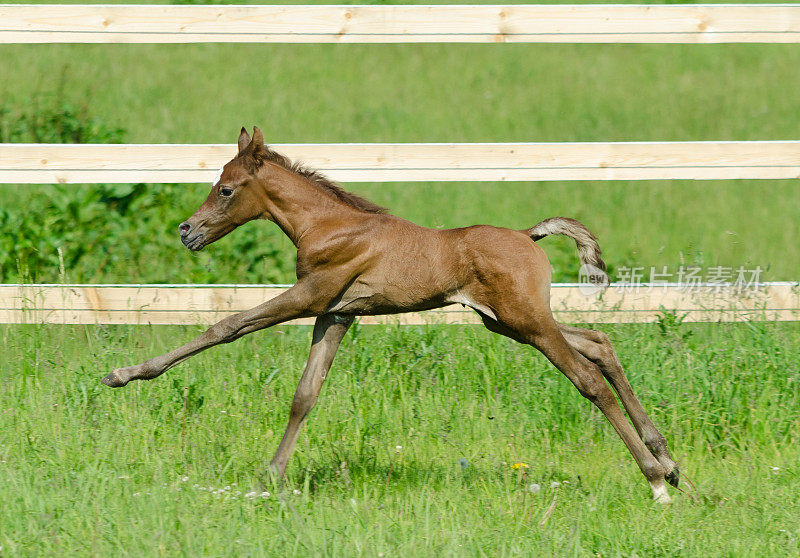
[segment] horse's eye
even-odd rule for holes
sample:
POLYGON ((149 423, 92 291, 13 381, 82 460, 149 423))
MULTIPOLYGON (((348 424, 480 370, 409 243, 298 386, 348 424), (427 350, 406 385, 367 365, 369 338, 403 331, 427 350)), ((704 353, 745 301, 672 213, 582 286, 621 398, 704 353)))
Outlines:
POLYGON ((225 197, 230 197, 233 193, 233 189, 225 187, 224 187, 220 189, 220 194, 225 197))

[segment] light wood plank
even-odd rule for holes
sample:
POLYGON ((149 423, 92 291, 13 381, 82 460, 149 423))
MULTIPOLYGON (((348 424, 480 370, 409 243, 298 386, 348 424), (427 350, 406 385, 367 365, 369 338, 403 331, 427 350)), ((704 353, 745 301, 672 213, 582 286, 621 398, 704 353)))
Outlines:
MULTIPOLYGON (((569 143, 419 144, 276 144, 273 148, 342 182, 436 181, 640 180, 655 179, 784 179, 800 177, 800 141, 756 141, 752 142, 637 142, 569 143)), ((219 168, 236 154, 235 145, 125 144, 0 144, 0 183, 56 183, 209 182, 219 168)))
MULTIPOLYGON (((107 286, 67 285, 0 285, 0 323, 107 324, 211 324, 232 313, 248 309, 274 297, 284 291, 285 287, 257 286, 195 286, 117 285, 107 286)), ((684 315, 687 322, 763 320, 778 321, 800 321, 800 287, 796 282, 763 285, 757 290, 738 291, 706 286, 685 289, 680 287, 644 285, 634 291, 631 287, 612 286, 601 296, 587 296, 575 285, 553 285, 551 304, 557 319, 568 322, 603 323, 653 322, 665 310, 684 315)), ((359 318, 362 324, 396 323, 405 325, 434 324, 480 324, 476 313, 455 304, 442 309, 421 313, 359 318)), ((292 323, 311 324, 313 320, 307 319, 292 323)))
POLYGON ((0 43, 172 43, 217 42, 339 43, 408 43, 431 42, 469 43, 528 42, 551 43, 575 42, 592 43, 719 43, 748 42, 781 43, 800 41, 800 7, 796 4, 731 5, 376 5, 372 6, 304 5, 285 6, 263 5, 237 6, 126 5, 0 5, 0 43))

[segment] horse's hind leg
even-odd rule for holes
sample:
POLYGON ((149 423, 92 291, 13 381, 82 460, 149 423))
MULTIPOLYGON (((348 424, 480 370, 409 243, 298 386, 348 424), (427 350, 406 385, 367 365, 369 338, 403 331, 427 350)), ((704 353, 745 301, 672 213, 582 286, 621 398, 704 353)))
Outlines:
POLYGON ((634 426, 649 450, 658 460, 666 471, 666 480, 674 486, 678 487, 679 477, 679 469, 667 450, 666 438, 658 431, 635 394, 607 335, 598 331, 559 324, 559 328, 569 344, 582 355, 599 366, 600 369, 617 393, 634 426))
POLYGON ((617 432, 636 461, 651 487, 654 499, 660 503, 670 503, 671 499, 667 491, 665 481, 665 470, 655 457, 649 451, 620 408, 599 367, 573 348, 565 339, 556 323, 551 316, 540 315, 540 319, 534 321, 520 317, 519 311, 508 314, 508 320, 498 321, 483 315, 485 325, 492 331, 506 335, 518 341, 532 345, 541 351, 576 387, 581 394, 598 407, 617 432))

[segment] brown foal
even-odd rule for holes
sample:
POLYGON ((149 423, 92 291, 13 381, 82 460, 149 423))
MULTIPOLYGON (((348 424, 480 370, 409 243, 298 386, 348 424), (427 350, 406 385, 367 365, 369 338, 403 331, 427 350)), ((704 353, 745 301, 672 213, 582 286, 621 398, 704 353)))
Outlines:
POLYGON ((271 463, 271 472, 282 478, 303 423, 315 403, 339 345, 355 316, 421 311, 459 302, 476 310, 488 329, 537 348, 605 415, 632 454, 651 487, 656 502, 670 503, 665 481, 677 486, 680 471, 668 452, 665 438, 659 433, 635 395, 607 336, 600 332, 556 323, 549 306, 550 264, 536 240, 556 233, 575 239, 582 263, 605 270, 597 240, 583 224, 571 219, 552 217, 525 231, 483 225, 447 230, 427 229, 386 213, 383 208, 341 189, 316 172, 297 165, 265 146, 261 131, 255 127, 252 139, 244 128, 238 138, 239 154, 225 166, 204 203, 179 229, 181 240, 189 250, 199 250, 250 220, 265 219, 275 222, 297 247, 297 283, 277 297, 247 311, 223 319, 188 344, 135 366, 116 369, 102 380, 107 386, 120 387, 135 379, 153 379, 184 360, 214 345, 231 342, 249 333, 297 318, 316 317, 309 359, 293 400, 287 429, 271 463), (628 422, 611 389, 615 390, 634 426, 628 422))

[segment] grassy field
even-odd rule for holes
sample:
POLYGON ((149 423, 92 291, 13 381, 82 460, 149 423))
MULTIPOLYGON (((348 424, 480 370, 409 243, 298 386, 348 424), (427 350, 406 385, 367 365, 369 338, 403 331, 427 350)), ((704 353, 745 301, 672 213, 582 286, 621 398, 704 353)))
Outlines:
MULTIPOLYGON (((676 325, 606 327, 645 406, 669 440, 673 455, 699 487, 694 500, 672 490, 677 503, 666 509, 652 505, 648 486, 609 424, 536 352, 474 327, 356 327, 350 332, 289 468, 286 490, 258 486, 259 474, 277 446, 309 343, 309 328, 289 327, 263 332, 199 355, 155 381, 109 391, 98 380, 114 367, 140 362, 198 334, 198 328, 0 326, 0 555, 87 555, 644 556, 795 556, 800 554, 800 365, 800 329, 796 324, 676 325)), ((49 135, 65 123, 87 130, 93 141, 176 143, 234 142, 240 125, 260 125, 270 142, 602 141, 757 140, 799 139, 800 48, 783 45, 0 45, 0 135, 32 142, 31 114, 49 135)), ((597 233, 612 272, 622 266, 762 266, 765 280, 796 280, 800 275, 800 211, 796 181, 652 181, 642 182, 379 184, 347 185, 401 215, 432 228, 487 223, 522 228, 554 215, 578 217, 597 233)), ((209 185, 0 186, 0 280, 100 282, 290 282, 293 278, 293 248, 275 226, 251 223, 200 254, 190 254, 178 243, 174 230, 205 198, 209 185)), ((578 267, 572 242, 546 239, 556 281, 575 280, 578 267)))
POLYGON ((2 327, 0 341, 8 349, 0 365, 0 544, 7 555, 377 555, 708 556, 786 556, 799 554, 800 372, 797 363, 800 341, 797 327, 772 324, 713 325, 659 329, 656 325, 607 328, 642 400, 670 442, 672 452, 699 488, 694 500, 673 491, 677 503, 665 509, 651 504, 649 487, 606 421, 538 353, 476 327, 358 328, 349 333, 291 464, 285 492, 269 486, 263 498, 257 478, 279 441, 309 341, 309 329, 299 327, 271 330, 204 353, 152 382, 137 382, 117 391, 102 387, 98 379, 113 367, 145 359, 198 332, 193 328, 141 327, 2 327), (183 412, 183 386, 188 386, 187 411, 183 412), (522 472, 511 467, 520 461, 530 466, 522 472))

